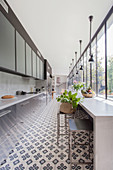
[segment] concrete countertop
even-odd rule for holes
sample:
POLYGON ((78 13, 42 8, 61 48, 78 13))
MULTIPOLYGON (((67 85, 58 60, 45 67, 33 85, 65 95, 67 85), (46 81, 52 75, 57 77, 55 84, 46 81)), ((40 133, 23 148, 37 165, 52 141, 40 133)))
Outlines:
POLYGON ((81 107, 85 109, 92 118, 103 116, 108 116, 106 117, 113 116, 113 101, 106 100, 102 98, 96 97, 94 98, 84 98, 83 102, 81 103, 80 104, 81 107))
POLYGON ((19 103, 27 100, 38 96, 42 94, 45 94, 45 92, 43 92, 36 94, 32 94, 20 95, 16 95, 15 98, 9 99, 0 99, 0 110, 4 109, 11 106, 19 103))

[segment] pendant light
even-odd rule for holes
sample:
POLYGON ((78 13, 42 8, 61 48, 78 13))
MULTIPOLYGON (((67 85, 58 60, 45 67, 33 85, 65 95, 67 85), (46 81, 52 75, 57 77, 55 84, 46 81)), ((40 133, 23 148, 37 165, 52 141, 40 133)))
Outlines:
POLYGON ((71 67, 69 65, 69 75, 71 71, 71 67))
POLYGON ((74 59, 72 59, 72 70, 74 66, 74 59))
MULTIPOLYGON (((81 62, 81 57, 80 60, 80 69, 79 70, 83 71, 83 66, 81 62)), ((80 58, 81 56, 81 46, 82 40, 79 40, 80 44, 80 58)))
POLYGON ((77 62, 77 52, 75 52, 75 65, 77 62))
POLYGON ((89 62, 92 63, 94 62, 93 55, 91 51, 91 26, 93 18, 93 16, 89 16, 90 26, 90 48, 89 46, 90 50, 90 54, 88 55, 90 55, 89 62))
MULTIPOLYGON (((77 52, 75 52, 75 60, 77 64, 77 53, 77 52)), ((77 65, 76 66, 76 74, 78 75, 79 72, 78 71, 77 65)))
POLYGON ((76 74, 78 74, 79 73, 77 69, 76 74))

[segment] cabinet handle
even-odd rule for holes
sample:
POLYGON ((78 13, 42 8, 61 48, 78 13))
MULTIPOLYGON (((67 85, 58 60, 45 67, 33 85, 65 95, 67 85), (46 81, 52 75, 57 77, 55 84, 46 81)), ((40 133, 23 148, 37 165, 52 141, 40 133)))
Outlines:
POLYGON ((21 106, 25 106, 25 105, 29 104, 29 100, 28 102, 22 103, 21 106))
POLYGON ((0 117, 1 117, 11 112, 11 110, 7 110, 5 111, 4 111, 0 113, 0 117))

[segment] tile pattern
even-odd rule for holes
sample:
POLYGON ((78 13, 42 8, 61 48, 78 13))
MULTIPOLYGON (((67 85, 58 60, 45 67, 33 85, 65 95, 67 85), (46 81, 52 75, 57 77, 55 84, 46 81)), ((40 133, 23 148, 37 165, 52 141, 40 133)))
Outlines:
MULTIPOLYGON (((57 104, 55 100, 54 100, 49 103, 45 109, 41 108, 37 110, 37 107, 34 107, 33 110, 30 110, 29 116, 25 117, 21 117, 19 118, 21 123, 15 126, 15 127, 12 131, 12 136, 13 134, 12 141, 14 137, 18 140, 15 140, 14 145, 15 146, 12 150, 11 149, 7 158, 1 162, 0 170, 36 170, 63 170, 67 169, 68 170, 72 169, 77 170, 93 170, 93 165, 77 165, 77 166, 73 164, 71 168, 70 165, 70 161, 68 157, 68 151, 69 153, 68 144, 68 135, 60 137, 60 141, 58 146, 57 143, 57 113, 59 105, 57 104)), ((77 157, 80 152, 80 155, 84 154, 85 159, 86 157, 88 148, 86 148, 85 153, 82 150, 82 148, 78 148, 78 151, 75 145, 73 145, 73 154, 73 158, 77 157), (75 148, 76 150, 75 152, 74 150, 75 148)), ((82 139, 87 141, 87 134, 82 134, 82 136, 79 136, 79 140, 82 139)), ((63 122, 64 121, 62 117, 62 124, 63 122)), ((74 141, 73 139, 73 144, 75 144, 74 141)))

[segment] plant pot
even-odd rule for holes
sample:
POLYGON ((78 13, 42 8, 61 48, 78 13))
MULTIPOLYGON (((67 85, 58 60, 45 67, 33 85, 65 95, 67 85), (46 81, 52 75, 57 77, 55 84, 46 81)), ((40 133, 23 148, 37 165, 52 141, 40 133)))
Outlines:
POLYGON ((68 103, 61 103, 60 108, 60 112, 67 113, 68 114, 72 114, 75 110, 74 108, 73 110, 72 104, 68 103))

